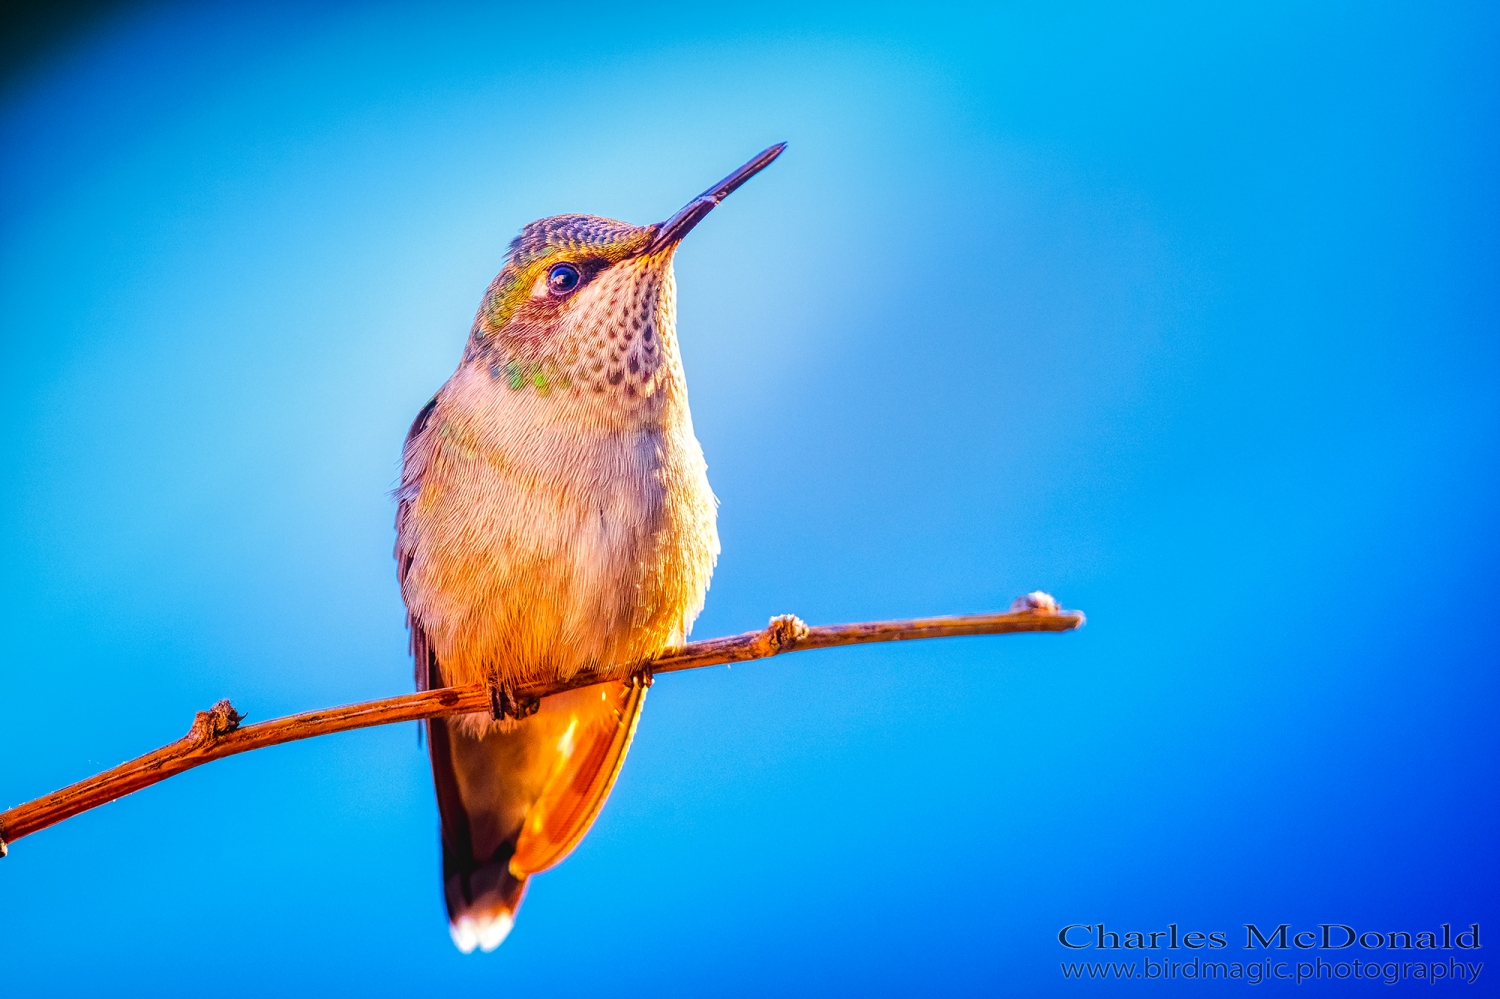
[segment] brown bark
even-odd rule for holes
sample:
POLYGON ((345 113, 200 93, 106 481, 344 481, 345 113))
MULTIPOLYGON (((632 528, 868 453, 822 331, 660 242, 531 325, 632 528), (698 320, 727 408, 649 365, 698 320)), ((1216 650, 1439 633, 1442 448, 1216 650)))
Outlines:
MULTIPOLYGON (((492 691, 483 684, 439 689, 293 715, 241 727, 242 716, 224 699, 207 712, 199 712, 188 734, 173 743, 80 782, 0 813, 0 857, 5 853, 7 843, 212 760, 281 743, 360 728, 441 716, 493 710, 492 691)), ((792 615, 776 617, 761 631, 691 643, 648 663, 590 669, 564 682, 536 683, 507 692, 519 703, 576 688, 640 674, 652 675, 769 657, 787 652, 875 642, 1022 632, 1058 632, 1079 628, 1085 620, 1082 612, 1061 610, 1049 596, 1037 592, 1018 599, 1010 611, 1002 613, 808 627, 792 615)))

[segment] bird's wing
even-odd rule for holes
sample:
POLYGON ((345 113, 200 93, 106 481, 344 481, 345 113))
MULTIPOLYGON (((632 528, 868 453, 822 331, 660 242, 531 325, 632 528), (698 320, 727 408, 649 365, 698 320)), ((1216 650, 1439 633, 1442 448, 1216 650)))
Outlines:
MULTIPOLYGON (((426 464, 425 457, 416 455, 416 443, 423 433, 438 402, 438 396, 434 395, 422 408, 414 419, 403 447, 403 481, 394 494, 398 504, 396 522, 397 541, 394 554, 397 562, 398 582, 404 595, 407 575, 414 558, 411 539, 408 529, 408 517, 411 505, 420 491, 422 476, 426 464)), ((407 621, 410 634, 410 650, 413 657, 415 686, 418 691, 428 690, 436 670, 436 661, 432 654, 425 632, 408 614, 407 621)))

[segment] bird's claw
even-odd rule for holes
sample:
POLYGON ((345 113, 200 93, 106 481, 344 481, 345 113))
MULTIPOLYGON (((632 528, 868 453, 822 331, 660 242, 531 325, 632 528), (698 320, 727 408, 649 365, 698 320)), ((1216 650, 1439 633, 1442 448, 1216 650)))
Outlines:
POLYGON ((514 689, 510 684, 495 682, 490 684, 489 689, 492 719, 499 721, 508 717, 519 721, 537 712, 540 706, 540 700, 535 697, 518 697, 514 689))

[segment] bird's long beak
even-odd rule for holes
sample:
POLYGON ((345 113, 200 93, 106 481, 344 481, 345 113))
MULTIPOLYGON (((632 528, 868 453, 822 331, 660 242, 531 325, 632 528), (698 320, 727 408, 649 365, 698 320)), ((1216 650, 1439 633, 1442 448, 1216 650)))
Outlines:
POLYGON ((779 156, 786 146, 784 142, 769 147, 718 183, 694 199, 670 219, 660 224, 647 252, 653 254, 672 246, 680 241, 715 207, 726 197, 767 166, 779 156))

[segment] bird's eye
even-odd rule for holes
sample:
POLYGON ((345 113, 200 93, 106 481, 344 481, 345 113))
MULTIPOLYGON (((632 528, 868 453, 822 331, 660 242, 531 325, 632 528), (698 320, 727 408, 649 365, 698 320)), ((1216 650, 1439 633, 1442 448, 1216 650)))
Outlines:
POLYGON ((575 265, 568 263, 558 263, 552 267, 548 273, 547 282, 548 289, 552 294, 560 297, 568 294, 577 288, 581 280, 580 270, 575 265))

